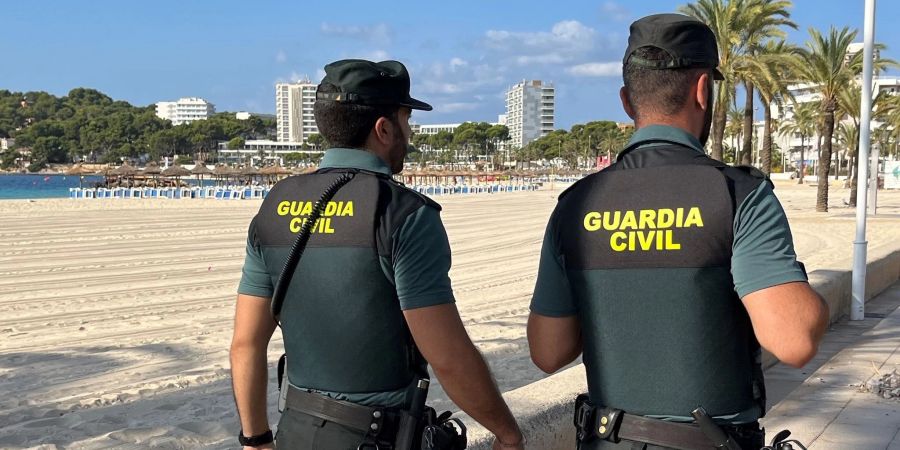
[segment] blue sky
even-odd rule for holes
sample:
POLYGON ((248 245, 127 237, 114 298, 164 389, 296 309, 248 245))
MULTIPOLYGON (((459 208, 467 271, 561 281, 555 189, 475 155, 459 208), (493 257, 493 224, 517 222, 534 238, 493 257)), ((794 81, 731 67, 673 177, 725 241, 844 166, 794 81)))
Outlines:
MULTIPOLYGON (((138 106, 195 95, 215 103, 219 111, 245 110, 274 113, 274 83, 306 76, 318 82, 325 64, 340 58, 397 59, 407 64, 413 77, 412 95, 434 104, 435 111, 417 113, 414 120, 420 123, 441 123, 474 120, 494 121, 505 110, 504 95, 506 87, 524 79, 552 80, 557 88, 557 128, 598 119, 627 121, 618 101, 619 67, 630 22, 646 14, 673 11, 686 1, 659 0, 533 1, 468 0, 439 2, 427 0, 369 1, 209 1, 191 0, 125 1, 96 0, 76 2, 31 0, 4 3, 0 25, 0 88, 16 91, 44 90, 62 96, 74 87, 92 87, 138 106)), ((807 40, 807 27, 850 26, 862 30, 864 0, 795 0, 792 17, 800 29, 789 34, 795 44, 807 40)), ((900 17, 900 1, 879 0, 876 38, 890 47, 885 56, 900 60, 900 32, 890 19, 900 17)))

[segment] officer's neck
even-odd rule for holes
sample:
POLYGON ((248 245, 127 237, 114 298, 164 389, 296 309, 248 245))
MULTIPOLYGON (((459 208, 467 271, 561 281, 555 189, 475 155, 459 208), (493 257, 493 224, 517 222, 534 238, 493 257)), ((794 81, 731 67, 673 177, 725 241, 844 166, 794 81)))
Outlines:
POLYGON ((701 135, 704 123, 702 117, 698 120, 689 114, 680 114, 667 116, 655 114, 646 114, 635 118, 635 125, 636 130, 650 126, 657 125, 668 126, 681 129, 690 134, 699 140, 701 135))

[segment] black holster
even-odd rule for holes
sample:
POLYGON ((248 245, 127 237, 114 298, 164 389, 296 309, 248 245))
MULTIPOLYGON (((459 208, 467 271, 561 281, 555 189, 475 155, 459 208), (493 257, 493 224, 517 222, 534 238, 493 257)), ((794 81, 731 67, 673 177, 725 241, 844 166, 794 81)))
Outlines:
POLYGON ((451 412, 447 411, 439 415, 436 412, 433 408, 427 407, 425 413, 422 431, 421 450, 462 450, 466 448, 467 444, 466 428, 462 421, 456 418, 451 418, 451 412))

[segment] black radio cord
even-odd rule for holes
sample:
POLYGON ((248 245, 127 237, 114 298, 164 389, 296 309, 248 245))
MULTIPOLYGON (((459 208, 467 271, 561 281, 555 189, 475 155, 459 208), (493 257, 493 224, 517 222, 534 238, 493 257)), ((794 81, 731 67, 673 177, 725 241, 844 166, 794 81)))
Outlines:
POLYGON ((341 175, 326 188, 314 206, 309 216, 302 226, 288 256, 274 289, 271 302, 271 313, 276 322, 280 327, 280 314, 286 293, 289 287, 298 263, 309 240, 313 228, 323 212, 327 204, 338 190, 354 178, 355 173, 348 172, 341 175))

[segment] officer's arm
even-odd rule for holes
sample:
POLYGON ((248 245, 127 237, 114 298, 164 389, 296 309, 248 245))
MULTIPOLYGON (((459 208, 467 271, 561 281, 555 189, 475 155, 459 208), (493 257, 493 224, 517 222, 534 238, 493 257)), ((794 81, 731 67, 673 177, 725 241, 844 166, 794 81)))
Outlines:
POLYGON ((527 328, 527 334, 531 357, 536 366, 548 374, 555 372, 575 360, 582 352, 582 341, 579 322, 577 316, 559 317, 553 317, 545 316, 532 312, 529 316, 527 328))
POLYGON ((503 443, 513 444, 521 442, 521 434, 515 421, 492 378, 488 367, 483 358, 470 339, 463 325, 456 307, 452 302, 439 305, 405 310, 404 314, 415 342, 422 354, 432 367, 444 390, 455 404, 490 431, 503 443))
POLYGON ((237 300, 234 324, 234 332, 230 352, 230 356, 233 390, 244 436, 251 436, 265 433, 269 428, 267 416, 267 345, 276 327, 269 310, 269 299, 247 295, 239 294, 237 300))
POLYGON ((755 334, 761 346, 785 363, 795 367, 802 367, 815 355, 820 340, 827 326, 829 315, 828 308, 823 299, 809 286, 805 271, 797 261, 789 225, 783 209, 768 183, 761 183, 741 204, 737 211, 734 230, 735 238, 732 259, 732 271, 736 290, 749 314, 755 334))
POLYGON ((741 299, 750 316, 755 334, 761 346, 769 351, 781 361, 794 367, 802 367, 815 356, 820 341, 827 327, 829 315, 829 308, 822 298, 805 282, 792 282, 766 288, 746 295, 741 299))
POLYGON ((556 211, 554 211, 546 230, 542 246, 536 284, 530 307, 531 311, 527 327, 528 341, 532 360, 538 368, 547 373, 553 373, 576 359, 582 353, 582 340, 577 311, 566 271, 561 258, 558 254, 558 246, 556 242, 556 211))

